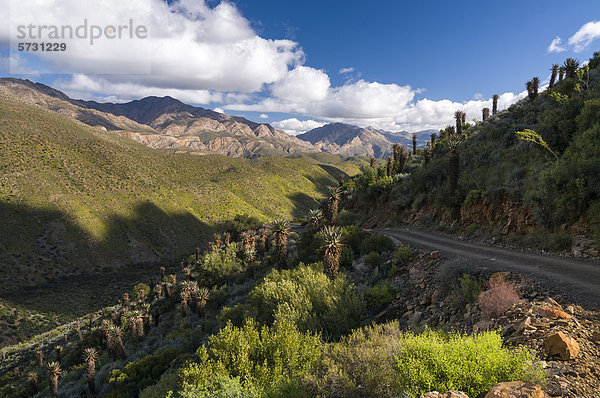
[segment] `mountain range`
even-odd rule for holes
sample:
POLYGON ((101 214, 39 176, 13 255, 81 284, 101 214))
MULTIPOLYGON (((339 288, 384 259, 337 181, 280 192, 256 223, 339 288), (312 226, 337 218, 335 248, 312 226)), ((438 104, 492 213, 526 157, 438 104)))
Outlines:
MULTIPOLYGON (((251 158, 270 155, 287 156, 303 153, 324 152, 346 156, 367 156, 384 157, 390 155, 392 144, 397 143, 408 147, 412 146, 412 134, 407 132, 391 132, 341 123, 333 123, 314 129, 295 137, 275 128, 269 124, 257 123, 241 117, 232 116, 207 109, 186 104, 172 97, 149 97, 125 103, 103 103, 72 99, 62 92, 42 84, 14 78, 2 78, 0 82, 0 92, 12 95, 22 100, 45 108, 101 130, 113 132, 153 148, 175 152, 186 152, 199 155, 217 153, 229 156, 251 158)), ((423 146, 433 131, 417 132, 418 146, 423 146)))
MULTIPOLYGON (((391 132, 383 130, 377 130, 371 127, 364 128, 354 125, 339 123, 332 123, 314 129, 297 136, 300 139, 309 142, 322 151, 348 156, 371 156, 382 158, 391 155, 392 151, 392 145, 397 143, 407 147, 412 147, 413 134, 405 131, 399 132, 391 132)), ((417 133, 417 147, 423 147, 435 130, 426 130, 417 133)))

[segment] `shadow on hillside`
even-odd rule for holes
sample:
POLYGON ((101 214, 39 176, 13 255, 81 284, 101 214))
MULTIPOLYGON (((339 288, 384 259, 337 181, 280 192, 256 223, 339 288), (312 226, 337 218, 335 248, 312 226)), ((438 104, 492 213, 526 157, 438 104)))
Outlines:
POLYGON ((151 202, 145 201, 136 206, 130 218, 112 214, 107 217, 106 230, 101 239, 96 238, 80 226, 68 215, 57 210, 36 208, 15 204, 0 202, 0 219, 4 220, 0 228, 0 286, 2 294, 24 285, 43 284, 61 277, 89 272, 93 273, 127 265, 171 262, 186 254, 194 251, 195 247, 208 237, 212 229, 188 212, 168 214, 151 202))
POLYGON ((294 209, 292 211, 292 216, 296 218, 302 218, 307 216, 309 210, 319 207, 319 202, 313 198, 303 193, 297 193, 287 196, 292 201, 294 205, 294 209))
POLYGON ((333 177, 336 181, 338 180, 340 175, 344 176, 344 180, 348 179, 349 175, 340 169, 334 166, 325 164, 318 164, 318 166, 322 168, 322 169, 333 177))

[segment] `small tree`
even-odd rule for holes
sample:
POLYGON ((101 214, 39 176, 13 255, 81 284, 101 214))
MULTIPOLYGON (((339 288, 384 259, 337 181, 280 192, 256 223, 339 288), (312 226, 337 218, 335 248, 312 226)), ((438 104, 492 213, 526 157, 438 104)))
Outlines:
POLYGON ((386 175, 389 177, 391 177, 393 173, 393 165, 392 158, 388 156, 386 166, 386 175))
POLYGON ((498 98, 499 98, 497 94, 494 94, 492 99, 493 101, 492 110, 492 114, 493 116, 497 114, 498 112, 498 98))
POLYGON ((482 120, 485 121, 489 118, 490 113, 490 109, 486 107, 482 109, 482 120))
POLYGON ((416 155, 417 149, 417 135, 415 134, 413 134, 412 139, 413 151, 413 155, 416 155))

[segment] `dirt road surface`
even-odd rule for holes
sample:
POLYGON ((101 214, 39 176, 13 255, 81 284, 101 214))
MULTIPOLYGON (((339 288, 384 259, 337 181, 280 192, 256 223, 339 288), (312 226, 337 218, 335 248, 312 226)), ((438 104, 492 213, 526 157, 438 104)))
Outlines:
POLYGON ((596 307, 600 306, 600 264, 569 258, 518 251, 461 240, 451 236, 435 232, 427 231, 411 227, 377 229, 373 232, 381 233, 408 245, 431 251, 439 251, 442 256, 448 258, 465 258, 475 260, 477 264, 494 271, 508 271, 525 274, 543 283, 548 284, 551 289, 558 291, 580 305, 592 305, 596 307))

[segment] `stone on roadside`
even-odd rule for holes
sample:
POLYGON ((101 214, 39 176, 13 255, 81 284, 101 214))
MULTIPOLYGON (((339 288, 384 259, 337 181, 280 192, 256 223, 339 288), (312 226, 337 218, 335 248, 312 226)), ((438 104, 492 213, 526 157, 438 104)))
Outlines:
POLYGON ((442 393, 435 391, 431 392, 429 392, 421 396, 420 398, 469 398, 467 394, 462 392, 451 391, 444 393, 442 393))
POLYGON ((558 332, 550 335, 545 338, 543 344, 546 351, 551 356, 559 355, 561 359, 566 360, 570 360, 577 357, 580 353, 580 349, 579 345, 573 338, 568 336, 562 332, 558 332))
POLYGON ((538 386, 529 382, 526 383, 521 381, 515 381, 511 382, 505 382, 494 385, 490 391, 486 394, 484 398, 546 398, 549 396, 538 386))
POLYGON ((537 312, 540 316, 551 319, 569 319, 573 316, 563 311, 559 310, 549 307, 538 307, 537 312))

